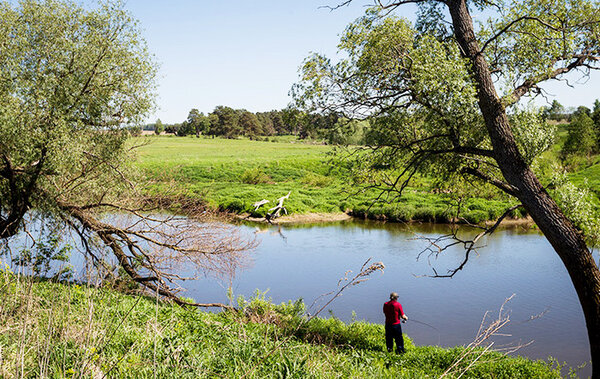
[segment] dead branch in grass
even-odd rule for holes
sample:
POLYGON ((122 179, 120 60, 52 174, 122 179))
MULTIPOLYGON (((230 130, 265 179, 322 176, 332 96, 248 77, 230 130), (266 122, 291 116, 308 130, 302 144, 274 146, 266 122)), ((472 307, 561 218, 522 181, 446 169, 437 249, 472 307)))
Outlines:
POLYGON ((490 319, 490 312, 486 311, 474 340, 466 346, 464 350, 454 362, 446 370, 439 378, 443 378, 451 375, 459 378, 471 369, 474 365, 479 364, 488 363, 490 362, 482 359, 488 352, 493 351, 507 355, 531 344, 533 341, 524 344, 520 343, 511 345, 507 345, 493 350, 495 343, 491 341, 492 337, 501 336, 511 336, 500 331, 510 322, 510 312, 504 309, 506 305, 515 295, 515 293, 504 301, 500 308, 496 318, 490 319))

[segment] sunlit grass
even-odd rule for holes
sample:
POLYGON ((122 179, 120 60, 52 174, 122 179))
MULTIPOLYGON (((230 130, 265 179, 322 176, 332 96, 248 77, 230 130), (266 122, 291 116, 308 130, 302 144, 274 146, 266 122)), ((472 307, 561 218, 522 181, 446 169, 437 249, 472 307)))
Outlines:
MULTIPOLYGON (((455 216, 447 196, 433 192, 427 178, 417 178, 412 187, 408 187, 400 201, 372 203, 379 193, 374 190, 360 192, 348 183, 349 171, 329 163, 333 147, 299 141, 290 137, 274 142, 211 138, 179 137, 142 137, 141 141, 151 142, 139 149, 139 166, 150 181, 148 192, 152 194, 169 192, 205 200, 210 206, 237 213, 247 212, 258 216, 264 214, 264 209, 254 212, 252 203, 264 199, 271 200, 266 208, 280 197, 292 192, 285 205, 289 213, 331 213, 349 211, 360 217, 401 221, 420 220, 439 222, 447 222, 455 216)), ((499 217, 509 205, 504 198, 487 200, 475 199, 463 204, 461 216, 470 222, 478 222, 499 217)))

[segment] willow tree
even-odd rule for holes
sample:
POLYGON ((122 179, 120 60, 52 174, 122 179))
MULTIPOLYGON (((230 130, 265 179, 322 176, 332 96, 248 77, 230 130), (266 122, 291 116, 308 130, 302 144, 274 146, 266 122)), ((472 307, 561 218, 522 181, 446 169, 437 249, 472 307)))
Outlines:
POLYGON ((548 146, 550 129, 539 115, 519 105, 525 96, 543 94, 540 84, 552 80, 559 80, 576 71, 583 75, 596 68, 600 55, 600 10, 597 2, 584 0, 515 0, 511 1, 463 0, 408 0, 379 3, 363 17, 347 27, 339 45, 343 59, 332 63, 326 56, 314 55, 306 59, 301 71, 302 79, 293 89, 298 105, 309 109, 342 113, 349 117, 371 118, 373 127, 368 141, 372 148, 370 154, 357 154, 365 178, 391 191, 401 191, 416 172, 431 172, 448 179, 456 177, 488 183, 517 200, 533 218, 567 268, 584 312, 594 365, 593 377, 600 378, 600 272, 586 243, 598 221, 573 214, 570 218, 541 183, 532 166, 537 155, 548 146), (419 5, 419 16, 415 27, 405 20, 393 16, 395 9, 409 3, 419 5), (385 167, 400 174, 392 177, 374 174, 377 167, 385 167), (492 17, 474 24, 472 10, 492 17))
POLYGON ((121 267, 136 281, 160 294, 181 302, 170 283, 177 279, 177 273, 169 269, 174 259, 183 259, 199 268, 211 268, 213 264, 228 267, 235 262, 235 254, 245 247, 223 229, 210 230, 187 219, 161 214, 154 216, 141 205, 125 202, 136 195, 131 147, 125 127, 141 123, 154 106, 156 66, 135 23, 119 2, 106 1, 93 10, 85 10, 74 2, 55 0, 23 0, 16 5, 6 1, 0 2, 0 240, 5 253, 19 235, 32 235, 42 227, 58 236, 69 231, 80 238, 85 254, 99 266, 107 260, 100 255, 107 249, 113 253, 121 267), (112 219, 101 215, 106 209, 126 213, 112 219))

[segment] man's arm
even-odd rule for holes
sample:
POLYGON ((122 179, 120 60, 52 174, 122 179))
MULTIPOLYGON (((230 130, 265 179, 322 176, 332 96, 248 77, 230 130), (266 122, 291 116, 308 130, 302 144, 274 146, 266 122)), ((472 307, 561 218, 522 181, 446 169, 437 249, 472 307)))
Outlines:
POLYGON ((400 315, 402 319, 407 320, 408 320, 408 318, 404 312, 403 313, 403 309, 400 303, 398 303, 398 305, 399 315, 400 315))

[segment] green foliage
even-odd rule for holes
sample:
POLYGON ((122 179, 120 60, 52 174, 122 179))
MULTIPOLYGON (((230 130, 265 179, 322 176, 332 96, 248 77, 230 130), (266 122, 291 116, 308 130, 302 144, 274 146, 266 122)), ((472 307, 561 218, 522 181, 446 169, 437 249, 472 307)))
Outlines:
MULTIPOLYGON (((591 48, 596 49, 599 44, 599 30, 597 6, 596 2, 576 0, 567 2, 558 0, 524 1, 513 0, 502 3, 501 16, 488 20, 480 32, 480 40, 484 41, 509 25, 514 20, 524 20, 510 25, 510 33, 503 33, 491 42, 486 51, 486 55, 494 70, 500 71, 502 79, 506 84, 504 100, 509 104, 513 104, 515 99, 511 99, 515 87, 514 83, 522 83, 527 80, 542 82, 552 77, 553 72, 559 67, 566 67, 579 56, 580 51, 591 48)), ((556 111, 560 110, 560 104, 552 104, 556 111)))
POLYGON ((556 127, 546 122, 543 117, 542 113, 534 109, 519 110, 512 115, 510 120, 512 129, 521 154, 528 164, 532 164, 533 160, 551 147, 554 143, 556 136, 556 127))
POLYGON ((565 107, 556 100, 553 100, 550 107, 542 107, 543 116, 549 120, 553 120, 558 121, 563 120, 568 118, 568 115, 565 114, 565 107))
POLYGON ((580 155, 589 155, 596 147, 596 134, 594 128, 594 122, 590 116, 585 112, 581 112, 575 116, 569 125, 567 139, 563 147, 563 155, 566 156, 571 154, 580 155))
POLYGON ((579 188, 570 181, 565 172, 557 169, 551 186, 554 187, 553 193, 554 197, 566 216, 583 232, 591 246, 597 245, 600 240, 600 205, 597 198, 585 188, 579 188))
POLYGON ((202 134, 206 134, 210 128, 210 118, 197 110, 198 109, 192 109, 189 113, 186 121, 177 129, 176 134, 179 136, 183 136, 195 134, 198 138, 202 134))
POLYGON ((334 125, 325 132, 328 143, 336 145, 360 145, 364 144, 365 133, 369 126, 368 121, 349 120, 341 117, 334 125))
POLYGON ((232 108, 225 106, 217 106, 210 115, 210 124, 209 135, 222 136, 229 138, 234 138, 242 134, 242 130, 239 123, 239 114, 232 108))
POLYGON ((259 120, 256 115, 250 112, 246 111, 242 111, 239 120, 240 126, 244 134, 252 138, 256 138, 258 136, 265 134, 263 130, 262 126, 259 120))
POLYGON ((59 202, 81 205, 101 199, 106 202, 119 199, 128 188, 128 183, 122 179, 131 173, 129 163, 131 158, 124 146, 130 133, 123 127, 138 124, 154 105, 153 87, 156 68, 139 33, 136 23, 118 2, 103 2, 97 9, 89 11, 73 2, 56 0, 32 1, 24 0, 17 3, 0 2, 0 42, 0 118, 0 207, 3 213, 0 229, 2 237, 14 235, 22 225, 23 216, 28 209, 42 210, 50 218, 57 215, 59 202), (10 222, 4 226, 5 215, 10 222))
POLYGON ((259 168, 252 169, 248 169, 243 172, 240 179, 242 183, 251 184, 272 183, 271 178, 266 174, 259 168))
POLYGON ((330 176, 320 175, 312 172, 308 172, 304 177, 300 178, 299 182, 305 185, 305 186, 322 188, 327 186, 332 183, 333 179, 330 176))
MULTIPOLYGON (((356 217, 395 221, 427 220, 437 222, 448 222, 454 215, 449 207, 453 199, 448 195, 427 190, 432 185, 428 179, 422 178, 406 190, 400 202, 393 205, 385 202, 373 204, 372 201, 379 193, 374 189, 349 196, 347 180, 351 173, 342 163, 331 165, 327 154, 332 151, 331 147, 302 143, 289 138, 281 142, 269 142, 221 139, 160 137, 139 149, 139 164, 152 184, 145 190, 150 193, 159 192, 177 182, 178 190, 171 195, 175 197, 181 195, 201 198, 214 207, 238 213, 249 212, 256 216, 262 216, 263 208, 254 214, 251 204, 264 198, 272 202, 292 190, 292 194, 286 202, 287 212, 296 213, 320 212, 327 213, 350 210, 356 217)), ((510 205, 502 196, 492 193, 484 200, 475 201, 484 212, 478 215, 470 214, 470 201, 463 208, 463 216, 471 222, 485 220, 500 216, 510 205), (490 215, 482 219, 481 214, 490 215)), ((485 194, 484 189, 478 188, 478 193, 485 194)), ((471 187, 466 187, 463 191, 469 191, 471 187)))
POLYGON ((265 297, 269 290, 263 291, 256 289, 255 293, 248 302, 243 296, 238 296, 236 300, 237 306, 240 312, 246 315, 249 315, 256 320, 257 316, 260 320, 275 313, 279 319, 279 317, 284 317, 289 321, 290 319, 299 320, 304 314, 306 310, 306 307, 303 300, 301 299, 294 301, 289 300, 288 302, 277 305, 273 303, 271 298, 265 297))
MULTIPOLYGON (((510 148, 512 138, 504 139, 497 134, 505 134, 503 122, 498 121, 498 116, 506 111, 516 144, 527 165, 533 165, 536 170, 550 166, 544 160, 553 158, 555 128, 546 122, 547 118, 558 119, 565 109, 557 102, 543 112, 518 107, 519 100, 536 89, 538 83, 557 78, 575 68, 595 64, 600 43, 600 17, 596 2, 584 0, 564 1, 555 0, 515 1, 494 3, 493 18, 475 25, 474 36, 481 51, 463 40, 471 40, 470 30, 465 37, 459 29, 451 30, 443 26, 463 23, 457 3, 419 2, 419 17, 415 26, 382 8, 370 8, 363 17, 350 24, 340 39, 338 62, 317 53, 307 58, 301 68, 300 81, 291 89, 296 105, 307 111, 336 112, 350 119, 367 120, 369 126, 365 132, 365 142, 370 149, 361 148, 348 151, 343 157, 355 185, 389 191, 389 201, 398 202, 409 190, 419 178, 430 178, 438 187, 454 192, 454 199, 469 199, 475 191, 463 191, 466 180, 490 193, 482 183, 492 183, 508 193, 515 193, 499 183, 508 181, 499 168, 505 157, 498 157, 500 144, 510 148), (487 66, 505 108, 493 106, 495 95, 487 93, 487 66), (474 71, 481 56, 486 62, 486 69, 474 71), (496 143, 492 149, 489 132, 496 143)), ((411 217, 434 221, 452 218, 430 200, 425 206, 412 204, 412 209, 398 211, 386 206, 360 204, 353 212, 369 217, 388 219, 406 219, 411 217)), ((590 155, 600 138, 600 126, 595 129, 589 111, 581 107, 574 113, 576 118, 564 150, 590 155)), ((458 216, 474 223, 501 215, 496 209, 470 209, 466 207, 458 216)), ((471 5, 483 12, 492 6, 489 2, 477 1, 471 5)), ((496 192, 490 196, 499 200, 504 198, 496 192)), ((600 116, 600 101, 596 107, 600 116)))
POLYGON ((187 120, 180 124, 171 125, 166 128, 168 133, 174 133, 179 136, 185 136, 194 134, 198 137, 202 134, 230 138, 237 138, 242 136, 258 140, 262 137, 277 135, 294 135, 302 139, 317 139, 334 143, 358 144, 362 141, 363 124, 355 122, 338 123, 338 115, 332 114, 308 113, 291 108, 253 113, 243 109, 235 109, 225 106, 218 106, 206 116, 194 108, 189 112, 187 120))
POLYGON ((164 133, 165 128, 161 120, 159 119, 158 118, 154 125, 154 132, 156 135, 160 135, 163 131, 164 133))

